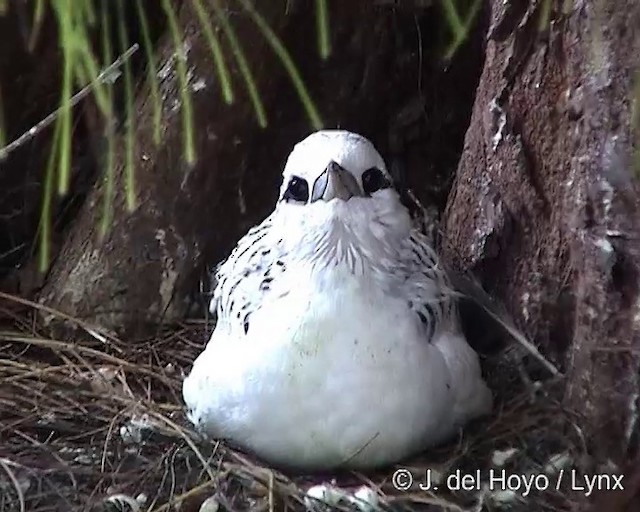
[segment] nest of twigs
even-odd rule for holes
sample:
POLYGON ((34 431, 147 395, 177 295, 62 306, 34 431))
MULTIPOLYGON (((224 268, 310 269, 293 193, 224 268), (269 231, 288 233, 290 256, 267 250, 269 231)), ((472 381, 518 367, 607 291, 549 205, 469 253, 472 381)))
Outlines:
MULTIPOLYGON (((513 510, 567 510, 575 496, 559 488, 526 494, 488 488, 484 476, 490 468, 503 469, 509 474, 546 473, 551 481, 558 470, 578 463, 583 455, 577 428, 570 416, 554 400, 554 389, 542 386, 535 400, 516 375, 494 362, 490 377, 500 399, 493 417, 469 426, 455 442, 392 468, 369 474, 347 473, 312 475, 284 474, 230 447, 200 439, 185 420, 181 403, 181 381, 196 355, 201 351, 211 327, 201 320, 162 330, 152 339, 126 342, 75 320, 77 336, 54 340, 35 322, 37 305, 6 296, 0 302, 0 482, 0 511, 113 510, 198 511, 205 500, 213 497, 220 510, 284 510, 327 509, 326 505, 305 497, 310 486, 327 483, 346 491, 366 484, 377 496, 377 510, 495 510, 505 506, 513 510), (456 471, 473 474, 480 469, 483 477, 477 489, 448 490, 445 478, 456 471), (409 469, 415 479, 410 490, 397 490, 392 476, 397 468, 409 469), (425 491, 417 486, 428 470, 443 479, 438 491, 425 491)), ((331 507, 355 510, 359 507, 347 501, 331 507)))

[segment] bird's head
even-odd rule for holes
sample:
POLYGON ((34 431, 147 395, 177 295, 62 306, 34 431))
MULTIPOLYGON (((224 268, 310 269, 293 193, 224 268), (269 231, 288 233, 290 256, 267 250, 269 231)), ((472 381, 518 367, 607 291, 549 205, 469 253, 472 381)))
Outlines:
POLYGON ((385 162, 369 140, 359 135, 350 132, 338 130, 322 130, 312 134, 296 145, 288 158, 283 174, 283 182, 279 201, 303 207, 322 201, 327 202, 334 200, 348 201, 352 198, 374 198, 379 196, 379 192, 391 188, 392 182, 386 168, 385 162))
POLYGON ((321 130, 310 135, 295 146, 288 159, 283 172, 283 180, 276 212, 281 221, 289 227, 288 232, 297 239, 295 226, 299 226, 298 236, 308 239, 304 232, 313 232, 316 240, 320 234, 326 241, 326 235, 337 240, 348 238, 360 244, 387 242, 394 243, 399 236, 407 236, 411 223, 408 211, 402 204, 383 159, 371 142, 362 136, 343 130, 321 130))

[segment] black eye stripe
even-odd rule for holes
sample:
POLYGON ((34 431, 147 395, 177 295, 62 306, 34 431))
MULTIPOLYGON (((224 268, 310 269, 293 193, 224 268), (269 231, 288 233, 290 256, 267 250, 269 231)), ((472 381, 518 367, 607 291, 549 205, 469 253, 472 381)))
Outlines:
POLYGON ((283 200, 287 201, 291 200, 299 202, 307 202, 309 198, 309 189, 308 184, 306 180, 297 176, 292 176, 289 182, 286 190, 282 198, 283 200))
POLYGON ((375 192, 382 189, 388 188, 392 185, 384 175, 380 169, 374 167, 365 171, 362 175, 362 184, 364 193, 369 196, 375 192))

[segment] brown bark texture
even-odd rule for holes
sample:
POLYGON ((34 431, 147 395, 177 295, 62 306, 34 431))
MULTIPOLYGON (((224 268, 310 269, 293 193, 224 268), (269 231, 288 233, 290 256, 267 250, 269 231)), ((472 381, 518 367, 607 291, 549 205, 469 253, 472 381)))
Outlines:
POLYGON ((540 3, 492 1, 484 66, 464 147, 444 219, 444 252, 461 268, 476 273, 490 292, 504 300, 519 325, 567 375, 565 403, 580 414, 576 421, 596 458, 623 462, 637 450, 640 353, 640 305, 638 291, 640 260, 640 188, 638 184, 637 133, 632 125, 638 108, 637 72, 640 68, 640 5, 636 2, 602 2, 597 0, 573 2, 569 12, 553 11, 549 23, 539 30, 540 3))

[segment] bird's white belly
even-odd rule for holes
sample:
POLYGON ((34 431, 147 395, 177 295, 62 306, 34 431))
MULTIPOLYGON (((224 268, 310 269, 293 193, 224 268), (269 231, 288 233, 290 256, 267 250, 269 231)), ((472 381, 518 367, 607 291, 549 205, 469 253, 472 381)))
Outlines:
POLYGON ((349 467, 370 467, 392 462, 441 439, 453 429, 452 397, 449 370, 440 351, 425 339, 417 319, 402 300, 389 297, 345 274, 315 287, 299 286, 280 299, 270 302, 252 316, 248 337, 241 339, 214 336, 185 382, 184 396, 194 421, 213 436, 227 438, 277 464, 319 469, 342 465, 349 467))

